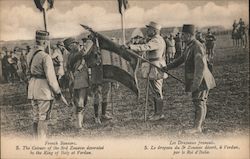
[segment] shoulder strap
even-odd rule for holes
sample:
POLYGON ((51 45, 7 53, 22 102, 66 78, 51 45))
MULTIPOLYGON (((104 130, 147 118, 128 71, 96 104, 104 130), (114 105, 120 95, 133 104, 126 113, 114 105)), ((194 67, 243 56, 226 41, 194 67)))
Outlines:
POLYGON ((35 56, 38 52, 43 51, 41 50, 37 50, 33 55, 31 58, 30 62, 29 63, 29 68, 30 70, 31 66, 33 60, 35 56))

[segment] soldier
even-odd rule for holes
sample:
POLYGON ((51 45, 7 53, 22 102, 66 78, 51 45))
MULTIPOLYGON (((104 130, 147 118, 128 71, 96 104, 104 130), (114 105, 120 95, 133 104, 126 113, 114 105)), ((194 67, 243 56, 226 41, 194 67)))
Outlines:
POLYGON ((83 128, 83 115, 85 107, 87 103, 87 90, 89 86, 89 81, 88 68, 86 63, 84 59, 84 57, 88 52, 90 48, 87 48, 83 50, 80 50, 79 43, 73 38, 68 38, 64 40, 64 45, 68 52, 70 53, 68 57, 67 68, 68 73, 70 77, 70 85, 73 89, 73 103, 76 108, 77 123, 77 127, 79 128, 83 128))
MULTIPOLYGON (((96 56, 97 58, 93 60, 95 61, 93 66, 91 68, 91 78, 93 94, 94 104, 94 119, 96 124, 100 124, 105 120, 111 120, 112 118, 111 116, 107 115, 106 110, 107 110, 108 102, 109 97, 110 99, 112 83, 108 81, 103 81, 101 77, 102 75, 102 70, 101 57, 99 56, 96 56), (101 117, 99 114, 99 106, 101 103, 101 117)), ((93 51, 98 55, 98 51, 99 51, 97 47, 92 47, 94 48, 93 51)), ((89 40, 87 41, 89 41, 94 37, 89 36, 89 40)), ((111 40, 115 42, 116 39, 112 38, 114 39, 111 40)))
POLYGON ((174 59, 175 57, 175 59, 179 57, 180 55, 181 57, 182 51, 182 44, 181 35, 179 31, 176 35, 175 39, 174 37, 175 43, 175 47, 176 51, 174 59))
POLYGON ((8 75, 9 75, 8 71, 9 67, 8 58, 8 51, 6 47, 3 47, 2 50, 2 70, 3 78, 4 82, 8 82, 8 75))
POLYGON ((40 30, 36 31, 36 44, 34 48, 34 51, 30 52, 27 56, 27 60, 29 72, 31 77, 28 84, 28 97, 31 101, 33 112, 33 132, 35 137, 42 138, 46 137, 48 129, 48 122, 50 118, 50 113, 52 108, 53 100, 61 97, 61 91, 58 83, 56 77, 54 69, 52 60, 48 52, 49 48, 49 32, 40 30))
POLYGON ((52 46, 52 51, 51 56, 55 70, 55 72, 58 80, 59 82, 61 78, 64 74, 63 61, 63 56, 60 49, 55 45, 52 46))
POLYGON ((167 62, 169 62, 173 61, 176 51, 175 46, 175 41, 173 37, 173 34, 170 34, 168 39, 167 37, 166 39, 166 43, 167 51, 166 51, 168 58, 167 62))
POLYGON ((22 50, 20 57, 20 60, 22 71, 23 74, 26 75, 27 67, 27 63, 26 56, 22 50))
POLYGON ((210 30, 210 28, 208 28, 208 30, 207 34, 205 38, 206 42, 206 51, 208 55, 209 60, 211 61, 213 59, 214 51, 215 43, 216 39, 215 37, 210 30))
POLYGON ((206 47, 205 44, 206 41, 203 37, 203 36, 202 32, 198 31, 197 30, 195 37, 202 45, 203 43, 204 49, 206 47))
MULTIPOLYGON (((159 67, 163 67, 166 66, 165 55, 166 45, 164 39, 160 35, 161 26, 158 23, 154 22, 150 22, 149 25, 146 25, 147 29, 147 34, 149 38, 149 40, 144 44, 132 44, 128 46, 131 49, 137 52, 142 52, 147 51, 146 54, 148 60, 159 67)), ((150 116, 149 120, 153 121, 162 119, 164 118, 163 109, 163 98, 162 89, 163 79, 168 77, 167 76, 167 75, 156 68, 152 66, 150 66, 149 75, 150 80, 149 80, 151 91, 152 89, 154 100, 154 111, 153 115, 150 116)))
POLYGON ((177 67, 183 63, 185 63, 185 92, 192 92, 192 98, 193 104, 195 108, 195 114, 194 127, 185 132, 192 133, 198 133, 202 132, 202 123, 204 122, 207 110, 207 106, 206 106, 208 95, 209 90, 216 86, 215 81, 213 76, 209 70, 207 64, 207 59, 204 47, 203 48, 202 44, 195 39, 194 31, 195 25, 190 25, 184 24, 182 32, 183 32, 183 39, 186 44, 186 46, 182 55, 182 56, 175 60, 173 63, 167 64, 168 65, 162 69, 165 71, 177 67))
POLYGON ((58 41, 56 45, 57 45, 57 51, 59 51, 62 56, 62 60, 63 62, 62 67, 63 67, 62 69, 64 73, 63 72, 64 76, 63 74, 60 80, 59 79, 60 87, 63 89, 69 88, 68 83, 69 85, 68 76, 66 75, 67 73, 67 63, 69 52, 65 49, 64 44, 62 41, 58 41))

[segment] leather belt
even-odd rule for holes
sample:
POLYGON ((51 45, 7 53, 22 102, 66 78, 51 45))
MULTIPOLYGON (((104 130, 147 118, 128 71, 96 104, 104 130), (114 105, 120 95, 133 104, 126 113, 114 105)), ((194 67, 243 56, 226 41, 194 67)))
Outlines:
POLYGON ((31 74, 31 78, 34 77, 32 78, 42 79, 46 79, 46 76, 44 75, 35 74, 31 74))

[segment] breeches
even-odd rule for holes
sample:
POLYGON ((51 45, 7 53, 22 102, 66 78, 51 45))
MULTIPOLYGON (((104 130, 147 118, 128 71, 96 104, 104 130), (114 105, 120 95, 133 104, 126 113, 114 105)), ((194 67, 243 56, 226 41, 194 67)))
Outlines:
POLYGON ((49 120, 50 118, 51 109, 52 109, 53 100, 31 100, 32 107, 33 113, 33 120, 34 122, 38 122, 40 120, 49 120))
POLYGON ((192 92, 192 100, 196 110, 199 109, 204 110, 206 114, 207 105, 206 107, 206 105, 209 92, 209 90, 201 90, 203 91, 198 91, 192 92))
POLYGON ((152 92, 154 97, 157 99, 163 99, 162 87, 163 83, 163 79, 159 79, 161 80, 149 80, 150 86, 152 92))
POLYGON ((95 85, 93 89, 93 94, 94 104, 98 104, 102 101, 103 103, 107 103, 110 95, 111 85, 111 83, 109 82, 105 82, 99 85, 95 85))
POLYGON ((79 113, 84 111, 85 106, 87 103, 87 88, 82 88, 80 89, 74 89, 74 93, 73 91, 74 95, 73 96, 74 100, 74 104, 76 107, 76 112, 79 113))

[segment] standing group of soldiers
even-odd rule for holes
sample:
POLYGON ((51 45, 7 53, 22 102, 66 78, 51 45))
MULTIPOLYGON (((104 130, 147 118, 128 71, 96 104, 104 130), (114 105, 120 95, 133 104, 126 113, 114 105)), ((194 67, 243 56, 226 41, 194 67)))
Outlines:
MULTIPOLYGON (((180 37, 182 36, 180 32, 179 32, 174 36, 172 33, 165 37, 166 47, 166 62, 168 63, 173 62, 174 59, 176 59, 181 56, 182 52, 183 52, 184 46, 183 39, 180 37)), ((208 28, 208 30, 206 34, 204 36, 202 32, 198 31, 196 31, 195 36, 196 39, 203 44, 206 49, 206 53, 208 57, 209 61, 213 61, 212 60, 214 56, 214 51, 216 38, 214 34, 212 33, 210 28, 208 28)))
MULTIPOLYGON (((83 128, 84 112, 87 102, 88 89, 91 81, 91 86, 94 93, 94 118, 96 123, 101 124, 102 120, 108 120, 112 119, 106 112, 110 90, 110 82, 105 82, 98 80, 100 78, 101 62, 97 57, 93 65, 90 57, 94 53, 96 57, 100 56, 99 48, 95 44, 95 38, 91 35, 81 41, 84 43, 80 46, 79 42, 73 38, 68 38, 52 47, 52 53, 50 53, 50 49, 49 32, 38 30, 36 33, 36 44, 33 50, 28 53, 26 58, 27 74, 29 76, 28 87, 28 97, 31 101, 33 113, 33 128, 34 136, 38 137, 42 137, 46 136, 48 128, 48 124, 52 107, 54 100, 63 99, 62 88, 68 88, 71 93, 72 102, 76 109, 77 127, 83 128), (102 108, 101 116, 99 115, 99 104, 102 108), (88 68, 91 68, 91 79, 89 79, 90 72, 88 68)), ((206 104, 208 96, 209 90, 215 87, 215 83, 214 78, 211 72, 208 68, 208 58, 206 54, 206 47, 199 40, 195 38, 195 26, 191 24, 183 25, 182 34, 178 34, 179 41, 176 40, 179 46, 182 41, 186 44, 184 50, 176 49, 176 51, 182 51, 175 59, 171 59, 167 64, 165 52, 167 48, 164 38, 160 35, 161 25, 155 22, 151 22, 146 26, 147 40, 133 38, 133 42, 127 44, 126 48, 134 51, 139 54, 144 53, 144 57, 158 68, 150 65, 148 73, 150 88, 153 94, 154 104, 154 113, 148 117, 150 121, 156 121, 164 118, 163 110, 164 106, 162 89, 163 85, 163 80, 169 77, 165 72, 178 66, 185 63, 185 92, 192 92, 192 98, 195 109, 195 114, 194 127, 186 132, 193 133, 202 132, 202 124, 205 119, 207 109, 206 104)))
MULTIPOLYGON (((52 53, 50 53, 49 32, 40 30, 36 32, 36 45, 34 46, 34 50, 27 55, 28 73, 30 78, 28 84, 28 100, 30 98, 33 109, 33 131, 35 137, 45 137, 48 129, 48 122, 54 100, 58 100, 64 98, 62 92, 62 88, 64 89, 68 88, 72 99, 72 105, 74 105, 76 110, 77 126, 79 128, 83 128, 84 112, 87 102, 88 89, 91 82, 94 96, 94 107, 95 121, 97 124, 101 124, 102 120, 109 120, 113 118, 109 116, 106 113, 108 101, 108 96, 110 92, 110 82, 102 83, 94 82, 89 80, 89 66, 88 62, 92 62, 86 60, 91 53, 99 51, 94 44, 91 35, 87 38, 82 39, 83 43, 81 46, 75 38, 67 38, 62 42, 58 42, 56 46, 52 46, 52 53), (102 112, 99 116, 99 103, 102 107, 102 112)), ((91 76, 97 76, 99 67, 99 64, 94 64, 91 69, 91 76)))

